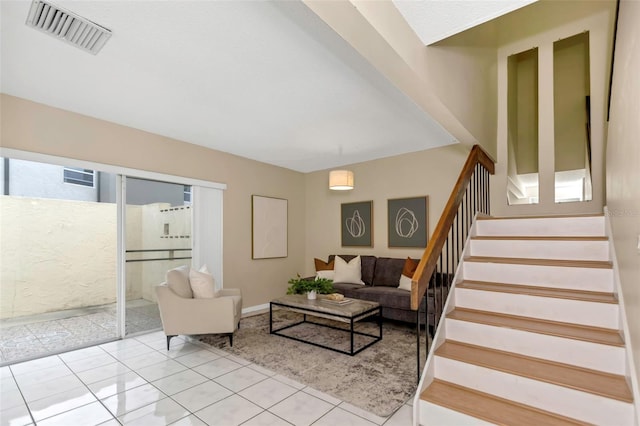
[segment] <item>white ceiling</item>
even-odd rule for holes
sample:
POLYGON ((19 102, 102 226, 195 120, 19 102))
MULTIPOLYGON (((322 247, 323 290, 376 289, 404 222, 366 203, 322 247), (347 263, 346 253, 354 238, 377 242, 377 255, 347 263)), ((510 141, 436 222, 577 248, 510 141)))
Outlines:
POLYGON ((503 15, 532 3, 538 0, 393 0, 394 4, 414 31, 425 45, 429 45, 503 15))
POLYGON ((99 54, 94 56, 24 25, 31 2, 1 0, 0 4, 1 24, 1 69, 0 90, 4 93, 298 171, 308 172, 455 143, 452 136, 386 79, 302 3, 295 1, 278 2, 208 1, 55 1, 58 5, 112 30, 113 35, 99 54))

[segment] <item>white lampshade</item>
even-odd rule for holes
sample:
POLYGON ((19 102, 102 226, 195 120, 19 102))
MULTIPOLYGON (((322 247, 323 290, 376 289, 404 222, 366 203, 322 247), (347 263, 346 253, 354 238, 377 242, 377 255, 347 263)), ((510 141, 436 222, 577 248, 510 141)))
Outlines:
POLYGON ((329 180, 329 186, 331 190, 350 190, 354 188, 354 175, 352 171, 344 170, 334 170, 330 171, 329 180))

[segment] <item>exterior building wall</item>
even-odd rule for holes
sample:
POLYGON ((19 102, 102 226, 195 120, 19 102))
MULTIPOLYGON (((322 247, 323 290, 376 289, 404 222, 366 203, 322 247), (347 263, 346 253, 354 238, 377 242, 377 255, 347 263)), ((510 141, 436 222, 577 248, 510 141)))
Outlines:
POLYGON ((97 185, 90 187, 68 183, 64 182, 63 166, 54 165, 15 159, 10 159, 9 164, 9 195, 29 197, 89 201, 97 201, 98 194, 97 185))

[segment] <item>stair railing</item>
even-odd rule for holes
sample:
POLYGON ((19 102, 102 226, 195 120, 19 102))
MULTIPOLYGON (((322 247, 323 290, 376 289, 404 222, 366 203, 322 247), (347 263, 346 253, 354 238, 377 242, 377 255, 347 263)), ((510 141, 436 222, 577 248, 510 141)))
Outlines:
POLYGON ((464 165, 438 223, 429 241, 412 279, 411 300, 411 309, 416 311, 417 365, 418 381, 421 373, 420 364, 420 302, 424 299, 425 307, 424 311, 425 317, 426 351, 428 355, 430 344, 429 340, 430 326, 434 336, 461 256, 473 220, 477 213, 489 215, 490 207, 489 174, 495 174, 495 162, 479 145, 474 145, 464 165), (428 296, 432 296, 433 306, 429 304, 428 296), (434 319, 430 325, 430 317, 434 319))

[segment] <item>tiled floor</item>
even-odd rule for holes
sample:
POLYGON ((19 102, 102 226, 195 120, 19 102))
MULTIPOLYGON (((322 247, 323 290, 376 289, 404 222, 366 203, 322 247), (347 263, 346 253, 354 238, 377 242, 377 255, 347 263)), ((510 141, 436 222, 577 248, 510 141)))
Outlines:
MULTIPOLYGON (((8 319, 0 320, 0 363, 14 362, 85 346, 97 342, 116 338, 117 332, 116 304, 103 305, 105 306, 90 307, 8 319)), ((129 334, 135 334, 145 331, 158 329, 162 327, 157 304, 141 299, 127 302, 125 331, 129 334)))
POLYGON ((120 425, 241 425, 313 425, 317 426, 378 425, 392 426, 411 425, 412 409, 409 402, 388 418, 382 418, 218 349, 187 338, 173 338, 170 352, 166 351, 166 340, 162 331, 0 368, 0 425, 120 425))

